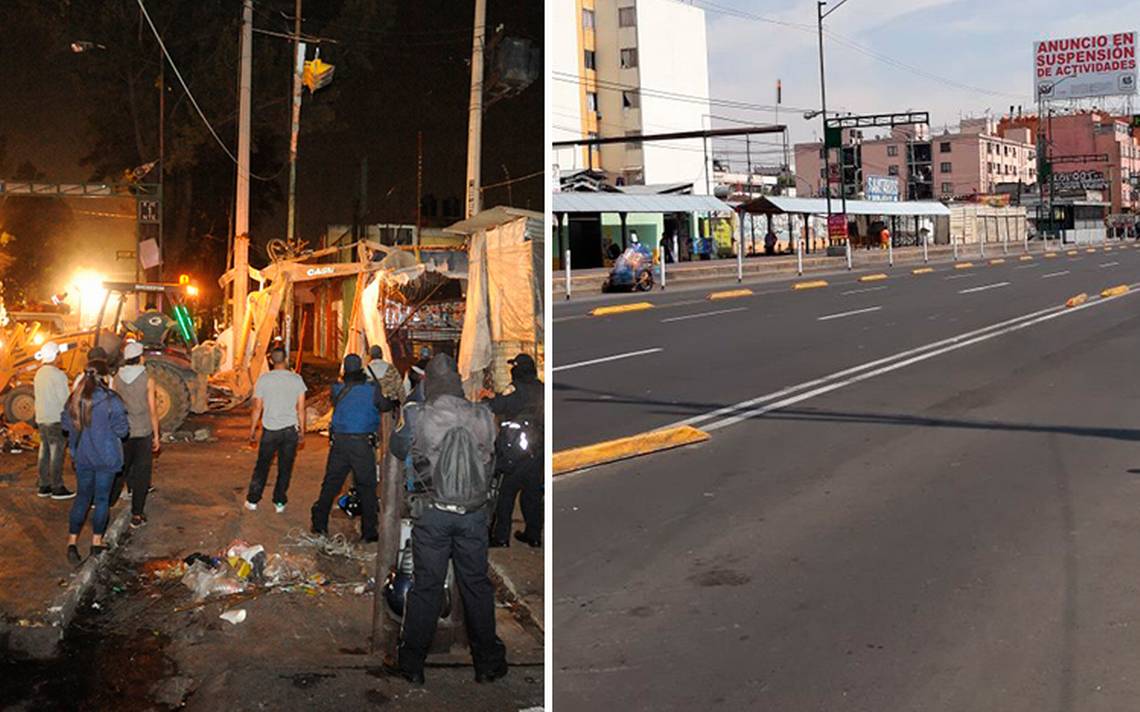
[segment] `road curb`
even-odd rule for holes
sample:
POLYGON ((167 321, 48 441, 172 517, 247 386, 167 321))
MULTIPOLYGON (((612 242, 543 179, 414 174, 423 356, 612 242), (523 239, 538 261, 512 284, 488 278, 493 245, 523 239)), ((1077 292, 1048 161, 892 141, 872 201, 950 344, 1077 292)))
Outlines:
POLYGON ((508 595, 509 600, 517 606, 531 623, 541 632, 545 641, 544 615, 540 610, 537 615, 521 594, 517 586, 493 560, 489 560, 489 569, 490 577, 497 588, 504 590, 508 595))
POLYGON ((645 310, 653 308, 653 304, 649 302, 636 302, 627 304, 597 307, 590 311, 590 316, 604 316, 622 313, 645 310))
POLYGON ((1005 263, 1007 261, 1003 258, 997 258, 989 260, 989 265, 1000 265, 1005 263))
POLYGON ((1068 308, 1079 306, 1087 302, 1088 296, 1085 292, 1072 297, 1065 302, 1065 306, 1068 308))
POLYGON ((917 275, 933 273, 935 268, 929 267, 922 267, 918 268, 912 270, 912 274, 917 275))
POLYGON ((755 293, 751 289, 743 288, 742 289, 728 290, 712 292, 707 295, 707 300, 718 300, 751 296, 755 293))
POLYGON ((1106 289, 1101 292, 1101 297, 1108 298, 1122 295, 1129 291, 1128 285, 1118 285, 1106 289))
POLYGON ((1034 258, 1030 255, 1023 255, 1018 258, 1020 262, 1021 261, 1032 261, 1034 258))
POLYGON ((658 452, 708 440, 710 436, 705 431, 686 425, 643 433, 554 453, 552 460, 552 473, 555 477, 590 467, 658 452))
POLYGON ((880 281, 888 279, 888 275, 884 273, 876 273, 862 276, 858 278, 858 282, 871 282, 880 281))
MULTIPOLYGON (((101 568, 109 564, 113 550, 118 548, 119 541, 126 530, 130 519, 129 501, 121 500, 119 512, 114 515, 104 535, 104 540, 110 550, 97 558, 88 557, 76 570, 67 586, 47 609, 41 621, 0 622, 0 650, 5 650, 7 655, 25 659, 49 659, 56 656, 67 628, 75 617, 79 604, 94 584, 101 568)), ((63 556, 62 547, 58 555, 63 556)))
POLYGON ((955 269, 966 269, 971 268, 975 265, 971 262, 963 262, 959 263, 956 263, 954 266, 955 269))
POLYGON ((814 289, 827 287, 829 283, 825 280, 809 280, 811 281, 806 281, 794 283, 792 288, 797 291, 810 289, 814 289))

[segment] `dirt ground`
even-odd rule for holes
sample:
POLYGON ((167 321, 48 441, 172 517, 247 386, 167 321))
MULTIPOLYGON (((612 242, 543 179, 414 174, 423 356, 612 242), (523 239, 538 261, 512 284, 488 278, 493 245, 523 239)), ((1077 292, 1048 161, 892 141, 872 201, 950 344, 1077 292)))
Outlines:
MULTIPOLYGON (((522 710, 543 706, 543 632, 502 592, 497 622, 513 668, 507 677, 488 685, 476 685, 466 650, 431 656, 425 686, 419 689, 380 670, 381 656, 371 653, 373 547, 356 546, 331 555, 305 543, 309 507, 317 495, 327 452, 327 440, 311 434, 298 457, 285 514, 276 515, 267 497, 256 513, 241 508, 255 454, 244 442, 248 413, 195 417, 190 428, 209 427, 215 440, 203 443, 167 444, 156 465, 155 488, 147 505, 149 524, 130 533, 110 556, 66 637, 61 658, 48 662, 0 661, 0 705, 3 709, 156 710, 339 710, 378 706, 394 710, 522 710), (235 540, 264 545, 267 554, 286 554, 315 577, 308 584, 251 591, 196 606, 191 591, 178 580, 157 575, 192 552, 216 556, 235 540), (218 618, 223 611, 244 608, 247 619, 235 625, 218 618)), ((67 504, 34 499, 34 456, 2 455, 5 477, 0 498, 18 499, 27 506, 18 515, 38 519, 34 532, 58 534, 59 546, 40 546, 42 581, 36 596, 59 586, 67 504)), ((329 530, 351 542, 359 536, 357 524, 335 508, 329 530)), ((525 572, 541 571, 542 550, 511 550, 512 561, 525 556, 525 572)), ((522 569, 510 577, 527 579, 522 569)))

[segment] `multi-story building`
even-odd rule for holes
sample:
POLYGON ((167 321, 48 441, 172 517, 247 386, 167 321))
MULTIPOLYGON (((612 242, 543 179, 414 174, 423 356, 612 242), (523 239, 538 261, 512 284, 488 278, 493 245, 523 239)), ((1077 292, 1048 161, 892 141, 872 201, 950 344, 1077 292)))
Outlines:
MULTIPOLYGON (((1106 112, 1085 112, 1050 116, 1044 118, 1043 136, 1050 146, 1046 157, 1052 156, 1052 184, 1059 192, 1067 190, 1082 192, 1090 190, 1103 192, 1113 214, 1140 211, 1140 192, 1133 183, 1140 180, 1140 140, 1131 127, 1130 119, 1115 117, 1106 112)), ((1023 132, 1035 135, 1039 128, 1037 115, 1012 115, 1003 118, 998 126, 999 133, 1023 132)))
MULTIPOLYGON (((900 200, 945 200, 992 193, 1000 183, 1032 184, 1036 182, 1036 151, 1030 130, 1009 130, 1004 136, 999 134, 992 119, 963 119, 957 132, 932 136, 926 126, 902 126, 893 128, 888 136, 867 136, 868 129, 845 131, 843 151, 843 186, 848 197, 862 197, 868 176, 897 177, 900 200)), ((800 190, 818 196, 825 195, 827 180, 821 143, 795 145, 796 184, 800 190)), ((832 195, 840 195, 838 181, 833 181, 832 195)), ((838 152, 832 151, 832 161, 838 160, 838 152)))
MULTIPOLYGON (((698 7, 670 0, 558 0, 547 4, 551 26, 557 28, 550 52, 553 85, 551 94, 552 134, 554 141, 594 137, 631 137, 643 134, 702 129, 708 126, 708 68, 704 11, 698 7)), ((662 142, 624 142, 602 145, 591 150, 583 147, 555 151, 555 163, 562 169, 600 169, 614 185, 692 184, 694 192, 705 193, 711 187, 710 160, 700 138, 662 142)))

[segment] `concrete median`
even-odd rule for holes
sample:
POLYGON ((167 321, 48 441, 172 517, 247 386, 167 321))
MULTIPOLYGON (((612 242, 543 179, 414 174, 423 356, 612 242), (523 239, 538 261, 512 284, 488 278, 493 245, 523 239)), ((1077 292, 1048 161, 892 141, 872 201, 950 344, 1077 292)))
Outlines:
POLYGON ((709 436, 706 432, 687 425, 649 432, 562 451, 553 454, 552 463, 553 476, 557 476, 599 465, 680 447, 708 440, 709 436))

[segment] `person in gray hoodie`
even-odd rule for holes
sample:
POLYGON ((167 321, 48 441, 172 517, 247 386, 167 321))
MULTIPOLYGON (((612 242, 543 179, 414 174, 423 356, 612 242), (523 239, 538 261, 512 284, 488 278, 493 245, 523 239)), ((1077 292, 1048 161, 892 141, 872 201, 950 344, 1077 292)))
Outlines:
POLYGON ((112 382, 112 388, 122 398, 127 411, 130 429, 129 436, 124 444, 124 461, 122 470, 115 478, 110 502, 112 506, 119 500, 124 482, 130 491, 132 516, 130 526, 135 529, 146 523, 145 504, 151 485, 154 455, 160 449, 160 430, 156 405, 155 384, 150 378, 143 363, 143 345, 136 341, 128 341, 123 350, 125 364, 119 369, 112 382))

